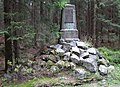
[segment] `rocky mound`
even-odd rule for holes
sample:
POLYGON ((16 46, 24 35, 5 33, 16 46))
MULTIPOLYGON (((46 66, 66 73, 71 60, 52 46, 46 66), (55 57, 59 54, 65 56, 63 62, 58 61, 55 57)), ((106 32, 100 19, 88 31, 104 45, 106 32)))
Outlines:
POLYGON ((71 70, 73 74, 73 76, 74 76, 79 79, 82 80, 93 74, 95 74, 99 72, 100 75, 104 76, 106 75, 114 69, 114 66, 111 66, 108 61, 109 60, 107 60, 101 55, 97 49, 91 46, 89 46, 85 43, 80 41, 74 41, 70 42, 65 42, 60 44, 54 45, 52 45, 48 47, 47 56, 43 55, 41 55, 43 63, 48 66, 50 67, 48 67, 51 72, 56 73, 60 72, 62 70, 71 70))

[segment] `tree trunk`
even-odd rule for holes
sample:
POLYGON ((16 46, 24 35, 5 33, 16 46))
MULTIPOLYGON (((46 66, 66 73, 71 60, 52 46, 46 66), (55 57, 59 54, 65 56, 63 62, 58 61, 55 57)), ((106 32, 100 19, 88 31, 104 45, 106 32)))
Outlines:
POLYGON ((11 9, 12 4, 10 3, 12 3, 11 0, 4 0, 4 12, 7 14, 4 14, 4 25, 5 29, 7 29, 9 34, 5 33, 5 72, 7 72, 8 68, 12 68, 10 67, 12 66, 8 65, 8 61, 12 63, 13 62, 12 57, 13 56, 12 53, 12 43, 11 39, 9 39, 11 34, 11 30, 7 28, 10 26, 11 19, 10 15, 11 11, 12 7, 11 9))
MULTIPOLYGON (((20 9, 19 5, 20 6, 19 4, 21 3, 17 2, 15 1, 17 0, 14 0, 13 7, 13 15, 14 13, 17 14, 13 17, 13 21, 18 22, 20 21, 19 15, 20 11, 19 13, 20 9)), ((19 45, 18 40, 13 40, 13 44, 14 52, 15 64, 18 64, 19 52, 19 45)), ((18 30, 16 28, 13 33, 15 37, 18 37, 18 30)))
POLYGON ((37 46, 37 30, 36 26, 37 28, 36 23, 36 0, 33 0, 33 4, 32 8, 33 12, 33 25, 35 33, 36 33, 34 39, 34 45, 37 46))
POLYGON ((93 3, 94 4, 93 11, 93 18, 94 16, 93 21, 93 43, 95 47, 97 45, 96 40, 96 30, 97 32, 96 27, 96 6, 97 8, 96 0, 94 0, 93 3))

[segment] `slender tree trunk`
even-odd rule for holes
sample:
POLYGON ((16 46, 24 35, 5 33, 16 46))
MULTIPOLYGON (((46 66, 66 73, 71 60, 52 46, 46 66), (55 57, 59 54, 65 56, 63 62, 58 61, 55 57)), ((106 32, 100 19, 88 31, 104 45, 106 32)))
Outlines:
POLYGON ((38 24, 40 21, 41 14, 40 16, 41 13, 40 8, 38 12, 38 8, 42 7, 41 6, 41 1, 33 0, 31 10, 32 8, 32 25, 34 29, 35 34, 33 44, 34 42, 34 46, 38 46, 37 40, 39 29, 38 31, 39 27, 38 29, 38 24), (38 3, 40 7, 37 6, 37 2, 38 3))
POLYGON ((120 49, 120 28, 118 32, 119 32, 119 40, 118 45, 119 43, 118 47, 119 46, 118 48, 120 49))
POLYGON ((36 47, 37 45, 37 37, 38 33, 36 23, 36 18, 39 18, 37 17, 36 16, 36 8, 37 10, 36 3, 37 3, 36 0, 33 0, 31 10, 32 8, 32 25, 36 34, 35 34, 34 38, 34 42, 33 42, 36 47))
MULTIPOLYGON (((13 14, 17 14, 13 17, 13 21, 17 22, 20 21, 19 14, 19 2, 16 2, 16 0, 14 0, 13 7, 13 14)), ((19 45, 18 40, 13 40, 13 44, 14 52, 15 64, 18 64, 19 52, 19 45)), ((15 29, 13 33, 16 38, 18 35, 18 30, 15 29)))
POLYGON ((80 40, 82 35, 81 34, 81 29, 79 25, 81 24, 79 24, 81 19, 80 18, 80 13, 81 11, 80 6, 80 2, 81 1, 77 0, 75 4, 76 4, 76 17, 77 25, 78 33, 78 37, 80 40))
MULTIPOLYGON (((63 11, 63 8, 60 12, 60 27, 59 32, 62 32, 60 31, 62 28, 62 19, 63 13, 62 15, 63 11)), ((60 43, 60 36, 58 39, 58 43, 60 43)))
POLYGON ((87 40, 89 40, 89 10, 90 12, 89 7, 89 0, 88 1, 87 5, 87 9, 86 20, 86 26, 87 36, 87 40))
POLYGON ((94 4, 93 11, 93 18, 94 16, 93 21, 93 43, 95 47, 97 45, 96 40, 96 30, 97 32, 96 27, 96 9, 97 5, 96 0, 94 0, 93 3, 94 4))
POLYGON ((88 37, 91 42, 91 21, 92 23, 91 18, 91 2, 92 1, 88 0, 88 27, 89 37, 88 37))
POLYGON ((9 30, 7 31, 10 33, 8 34, 5 33, 5 72, 7 72, 8 68, 12 68, 10 67, 12 66, 8 65, 8 61, 12 63, 13 62, 12 57, 13 56, 12 53, 12 43, 11 39, 9 39, 11 34, 11 30, 9 29, 7 29, 9 27, 10 25, 11 19, 10 15, 11 11, 12 7, 11 9, 12 4, 11 0, 4 0, 4 12, 7 14, 4 14, 4 23, 5 29, 9 30))

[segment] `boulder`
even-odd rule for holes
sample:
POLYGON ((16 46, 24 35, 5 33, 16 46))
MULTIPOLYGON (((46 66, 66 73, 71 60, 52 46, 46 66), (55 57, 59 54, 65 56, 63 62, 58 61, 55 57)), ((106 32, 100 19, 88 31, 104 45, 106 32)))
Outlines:
POLYGON ((76 68, 76 64, 72 62, 70 62, 70 65, 71 69, 75 69, 76 68))
POLYGON ((89 54, 89 58, 90 58, 96 61, 97 63, 98 59, 98 56, 97 55, 93 55, 89 54))
POLYGON ((87 51, 88 53, 92 55, 96 55, 97 53, 95 48, 89 48, 87 51))
POLYGON ((59 70, 58 66, 51 66, 50 71, 54 73, 55 73, 59 72, 60 68, 59 70))
POLYGON ((89 58, 89 53, 88 52, 84 52, 79 56, 82 57, 84 59, 89 58))
POLYGON ((77 68, 73 71, 76 73, 74 73, 77 78, 81 80, 83 80, 85 77, 85 73, 86 71, 82 68, 77 68))
POLYGON ((58 47, 55 51, 58 53, 64 54, 65 52, 63 49, 59 48, 58 47))
POLYGON ((62 45, 58 44, 56 45, 51 45, 50 48, 53 49, 62 48, 62 45))
POLYGON ((6 74, 5 72, 4 77, 5 78, 8 80, 12 80, 12 76, 10 74, 6 74))
POLYGON ((78 47, 76 46, 74 47, 72 47, 71 52, 77 55, 78 57, 80 55, 80 51, 78 47))
POLYGON ((108 74, 108 68, 106 66, 102 65, 99 66, 99 71, 102 76, 103 74, 103 76, 108 74))
POLYGON ((97 54, 99 58, 100 59, 104 58, 98 50, 96 49, 97 54))
POLYGON ((80 48, 84 50, 88 48, 87 47, 85 43, 83 42, 81 42, 77 41, 76 43, 78 48, 80 48))
POLYGON ((48 60, 47 63, 48 66, 53 66, 55 64, 50 60, 48 60))
POLYGON ((80 60, 80 59, 77 55, 73 54, 72 55, 70 58, 72 62, 78 64, 80 60))
POLYGON ((69 61, 70 59, 71 52, 68 52, 64 53, 64 59, 62 60, 66 60, 69 61))
POLYGON ((108 67, 108 73, 110 73, 115 70, 115 67, 111 65, 108 67))
POLYGON ((64 51, 68 52, 71 48, 72 47, 68 44, 64 44, 62 48, 64 51))
POLYGON ((55 50, 51 50, 50 53, 51 54, 55 55, 56 53, 56 51, 55 50))
POLYGON ((48 59, 54 62, 58 61, 57 60, 56 56, 54 55, 50 55, 49 54, 48 59))
POLYGON ((97 70, 97 61, 95 59, 88 57, 90 58, 84 59, 80 58, 80 64, 81 62, 83 67, 84 67, 91 72, 95 73, 97 70))
POLYGON ((65 62, 65 68, 71 68, 70 62, 66 61, 65 62))
POLYGON ((65 52, 63 49, 59 48, 55 50, 57 51, 56 52, 58 56, 63 57, 65 52))
POLYGON ((46 66, 46 62, 45 61, 41 61, 40 66, 42 67, 46 66))
POLYGON ((68 44, 72 47, 75 47, 76 46, 76 42, 74 41, 73 41, 68 44))
POLYGON ((68 61, 70 60, 70 56, 64 56, 63 60, 68 61))
POLYGON ((44 61, 48 61, 49 59, 49 55, 42 55, 38 57, 36 57, 44 61))
POLYGON ((98 73, 100 72, 92 73, 88 71, 86 71, 85 76, 85 80, 88 81, 94 80, 97 81, 102 79, 102 76, 98 73))
POLYGON ((66 52, 64 55, 64 59, 62 59, 67 61, 71 59, 70 58, 71 52, 66 52))
POLYGON ((98 63, 99 65, 103 65, 108 66, 108 61, 106 59, 102 58, 103 59, 98 59, 98 63))
POLYGON ((68 52, 64 53, 64 56, 66 56, 70 57, 71 52, 68 52))
POLYGON ((59 60, 56 64, 57 66, 61 68, 65 67, 65 62, 61 60, 59 60))
POLYGON ((61 44, 66 43, 65 41, 66 40, 61 38, 60 41, 61 44))

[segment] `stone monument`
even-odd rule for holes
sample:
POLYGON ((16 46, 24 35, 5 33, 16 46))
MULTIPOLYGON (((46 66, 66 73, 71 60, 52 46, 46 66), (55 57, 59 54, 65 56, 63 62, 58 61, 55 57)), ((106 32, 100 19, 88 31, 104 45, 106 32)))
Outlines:
POLYGON ((78 31, 76 25, 76 18, 75 5, 70 4, 66 4, 64 10, 63 8, 62 19, 62 29, 59 31, 61 31, 61 35, 60 42, 64 41, 68 42, 73 41, 79 41, 78 35, 78 31))

